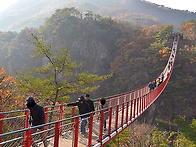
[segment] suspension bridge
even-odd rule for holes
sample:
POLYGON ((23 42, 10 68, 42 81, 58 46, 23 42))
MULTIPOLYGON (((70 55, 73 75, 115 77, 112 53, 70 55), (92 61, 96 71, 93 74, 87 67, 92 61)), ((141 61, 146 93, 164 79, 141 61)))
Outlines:
MULTIPOLYGON (((129 126, 143 114, 157 99, 164 90, 171 76, 175 59, 179 37, 177 34, 174 39, 173 46, 171 50, 171 53, 164 69, 160 74, 155 80, 162 77, 162 74, 164 74, 163 82, 152 90, 149 89, 148 85, 145 85, 144 87, 127 92, 107 97, 107 101, 109 105, 107 111, 102 110, 98 110, 89 114, 90 123, 87 129, 87 135, 83 135, 79 133, 80 123, 81 119, 79 118, 83 115, 78 115, 78 111, 76 107, 66 107, 65 105, 51 106, 44 108, 45 112, 45 120, 46 124, 34 127, 29 127, 29 110, 22 110, 6 112, 0 112, 0 147, 30 147, 32 139, 41 147, 44 146, 40 137, 40 133, 44 133, 46 137, 48 143, 48 147, 101 147, 105 145, 129 126), (103 129, 103 119, 104 113, 109 113, 109 117, 107 121, 107 129, 105 132, 103 129), (32 133, 32 130, 41 126, 46 129, 40 132, 32 133)), ((95 106, 98 108, 99 103, 99 99, 94 99, 95 106)))

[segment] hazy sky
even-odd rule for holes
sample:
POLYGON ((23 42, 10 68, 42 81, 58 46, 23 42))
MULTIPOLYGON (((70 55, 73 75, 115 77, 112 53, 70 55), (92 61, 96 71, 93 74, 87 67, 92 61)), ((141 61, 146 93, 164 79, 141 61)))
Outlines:
MULTIPOLYGON (((0 0, 0 11, 1 11, 9 6, 14 3, 20 0, 0 0)), ((29 0, 27 0, 27 1, 28 1, 29 0)))
MULTIPOLYGON (((194 12, 196 12, 196 9, 195 0, 145 0, 147 1, 155 3, 160 5, 164 5, 164 6, 176 9, 184 10, 188 10, 194 12)), ((0 11, 1 11, 9 6, 14 3, 20 0, 0 0, 0 11)))
POLYGON ((159 5, 164 5, 165 7, 169 7, 174 9, 187 10, 194 12, 196 12, 196 4, 195 6, 196 2, 195 4, 196 1, 194 0, 145 0, 147 1, 158 4, 159 5))

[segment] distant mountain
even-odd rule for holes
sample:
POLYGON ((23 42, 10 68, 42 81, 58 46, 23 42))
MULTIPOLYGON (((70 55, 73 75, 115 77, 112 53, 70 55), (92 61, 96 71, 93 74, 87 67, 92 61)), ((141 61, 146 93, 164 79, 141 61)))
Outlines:
POLYGON ((151 24, 146 24, 142 21, 146 19, 152 20, 152 23, 159 24, 161 23, 170 24, 174 23, 176 28, 180 27, 181 22, 189 20, 194 19, 196 20, 196 14, 192 12, 171 9, 166 7, 140 0, 112 0, 112 4, 110 0, 101 0, 97 1, 87 0, 46 0, 19 0, 18 2, 12 5, 5 10, 0 13, 0 30, 3 31, 8 31, 8 30, 20 32, 22 28, 29 27, 33 27, 38 28, 39 26, 44 24, 46 18, 50 17, 54 13, 56 9, 61 9, 65 7, 74 7, 84 13, 86 10, 90 10, 103 16, 111 16, 118 19, 121 19, 137 23, 144 25, 153 25, 151 24), (111 10, 114 13, 111 15, 111 10), (119 10, 124 10, 120 12, 119 10))

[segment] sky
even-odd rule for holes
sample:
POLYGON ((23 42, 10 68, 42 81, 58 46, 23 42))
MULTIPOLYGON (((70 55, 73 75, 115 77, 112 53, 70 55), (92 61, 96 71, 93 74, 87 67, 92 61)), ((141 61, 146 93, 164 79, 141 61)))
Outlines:
POLYGON ((11 5, 17 2, 18 1, 20 0, 0 0, 0 11, 4 10, 5 9, 11 5))
POLYGON ((196 1, 194 0, 145 0, 147 1, 158 4, 159 5, 164 5, 165 7, 169 7, 174 9, 187 10, 192 12, 196 12, 196 7, 195 3, 196 1))
MULTIPOLYGON (((174 9, 187 10, 191 11, 192 12, 196 12, 196 9, 195 0, 145 0, 147 1, 155 3, 159 5, 164 5, 165 7, 169 7, 174 9)), ((0 0, 0 11, 1 11, 5 9, 11 5, 12 4, 20 0, 0 0)))

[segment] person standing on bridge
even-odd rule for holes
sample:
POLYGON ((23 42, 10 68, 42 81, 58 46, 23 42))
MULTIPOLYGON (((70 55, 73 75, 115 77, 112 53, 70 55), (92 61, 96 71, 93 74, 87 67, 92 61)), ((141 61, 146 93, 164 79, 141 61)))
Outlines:
POLYGON ((98 109, 100 110, 104 109, 104 113, 103 120, 104 131, 106 131, 106 120, 108 119, 109 115, 109 109, 105 109, 108 108, 108 104, 107 103, 106 98, 102 98, 101 97, 100 102, 98 109))
MULTIPOLYGON (((29 124, 33 126, 35 126, 45 124, 45 119, 44 108, 36 103, 35 102, 34 98, 32 97, 28 97, 26 101, 27 102, 26 104, 30 111, 30 117, 29 124)), ((45 132, 41 132, 43 133, 40 133, 41 138, 44 144, 44 147, 47 147, 47 142, 45 134, 45 132)), ((43 127, 35 128, 37 129, 32 129, 32 134, 38 132, 43 131, 44 129, 44 125, 43 127)), ((33 138, 31 140, 32 147, 38 147, 38 146, 35 142, 33 138)))
MULTIPOLYGON (((85 99, 87 103, 88 103, 90 107, 90 111, 92 112, 95 111, 94 102, 90 99, 90 95, 89 94, 85 94, 85 99)), ((90 118, 88 118, 88 127, 90 123, 90 118)))
POLYGON ((151 92, 154 88, 154 86, 152 82, 150 82, 148 86, 151 92))
POLYGON ((79 97, 81 98, 78 98, 79 101, 72 103, 64 104, 67 106, 78 106, 80 116, 81 114, 82 116, 81 117, 81 121, 82 119, 81 124, 81 134, 85 134, 84 135, 86 134, 86 129, 85 129, 87 122, 87 118, 89 117, 89 113, 88 115, 82 115, 85 114, 90 112, 90 107, 89 105, 85 100, 83 96, 79 97))

